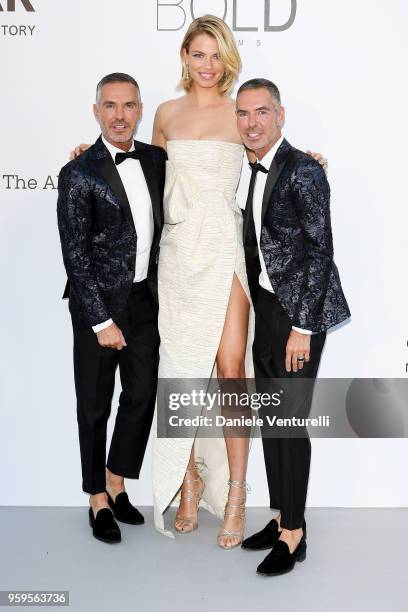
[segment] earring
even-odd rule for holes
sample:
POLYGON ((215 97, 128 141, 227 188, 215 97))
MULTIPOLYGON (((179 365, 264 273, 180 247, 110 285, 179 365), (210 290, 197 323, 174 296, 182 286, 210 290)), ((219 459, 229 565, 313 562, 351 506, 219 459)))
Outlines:
POLYGON ((190 75, 189 66, 190 65, 186 64, 185 75, 185 80, 190 80, 190 75))

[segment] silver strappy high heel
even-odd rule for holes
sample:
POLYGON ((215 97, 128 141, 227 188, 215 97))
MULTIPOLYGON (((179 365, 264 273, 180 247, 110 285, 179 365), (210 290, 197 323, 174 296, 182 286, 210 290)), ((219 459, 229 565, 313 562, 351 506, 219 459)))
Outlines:
POLYGON ((181 495, 180 504, 182 499, 188 502, 195 501, 196 511, 195 515, 185 516, 181 516, 178 511, 175 518, 175 521, 184 521, 184 527, 187 525, 188 529, 184 528, 182 529, 178 528, 174 525, 175 530, 179 533, 190 533, 198 527, 198 507, 204 491, 205 485, 199 473, 199 468, 197 464, 192 468, 187 468, 183 483, 194 483, 201 482, 201 486, 198 490, 190 489, 181 490, 181 495), (190 479, 185 477, 188 476, 188 472, 194 472, 197 474, 197 478, 190 479))
POLYGON ((245 491, 242 497, 233 496, 229 494, 224 513, 224 521, 226 516, 234 516, 240 518, 242 521, 242 531, 230 531, 224 528, 221 529, 217 537, 217 542, 219 547, 225 550, 229 550, 238 546, 242 543, 245 526, 245 511, 246 493, 249 489, 245 480, 241 481, 233 480, 229 479, 227 484, 231 487, 236 487, 245 491), (220 538, 225 536, 238 537, 239 539, 237 543, 230 546, 225 546, 220 543, 220 538), (230 508, 240 511, 240 513, 226 511, 230 508), (237 500, 241 503, 234 504, 230 503, 230 500, 237 500))

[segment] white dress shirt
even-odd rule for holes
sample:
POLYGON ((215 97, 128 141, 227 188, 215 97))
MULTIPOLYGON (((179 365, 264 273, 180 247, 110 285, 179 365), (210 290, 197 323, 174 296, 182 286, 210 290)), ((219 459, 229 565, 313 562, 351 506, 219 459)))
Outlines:
MULTIPOLYGON (((142 168, 139 160, 129 158, 118 164, 117 169, 125 190, 129 203, 135 226, 137 237, 137 246, 134 282, 139 282, 147 278, 150 254, 154 231, 154 225, 151 199, 142 168)), ((123 153, 124 151, 111 144, 103 137, 101 138, 115 162, 116 153, 123 153)), ((95 333, 107 327, 112 323, 112 318, 106 321, 92 327, 95 333)), ((133 143, 129 151, 133 151, 135 147, 133 143)))
MULTIPOLYGON (((253 215, 261 269, 259 277, 259 283, 262 288, 272 293, 274 293, 267 271, 263 255, 260 246, 260 240, 262 216, 262 203, 268 174, 258 170, 254 189, 253 208, 253 215)), ((239 187, 237 193, 237 199, 241 208, 245 209, 251 175, 251 170, 248 163, 244 160, 243 168, 239 187)), ((266 155, 262 159, 258 160, 268 171, 271 165, 275 155, 285 137, 281 136, 266 155)), ((301 333, 311 334, 311 331, 292 326, 293 329, 301 333)))

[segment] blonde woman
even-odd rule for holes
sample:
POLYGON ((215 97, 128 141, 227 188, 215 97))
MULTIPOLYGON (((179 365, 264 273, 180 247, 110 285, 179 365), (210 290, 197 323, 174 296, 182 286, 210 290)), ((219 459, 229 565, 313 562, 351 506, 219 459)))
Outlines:
MULTIPOLYGON (((235 103, 229 96, 241 68, 241 60, 232 33, 223 20, 207 15, 193 21, 186 33, 181 47, 182 85, 186 95, 159 105, 155 118, 152 143, 166 149, 168 156, 164 205, 164 226, 160 248, 159 271, 159 328, 161 340, 159 378, 210 378, 215 366, 218 379, 241 379, 245 377, 244 362, 248 334, 249 296, 242 239, 242 215, 235 198, 243 161, 244 148, 236 126, 235 103)), ((153 479, 157 527, 164 529, 162 515, 181 487, 181 498, 174 526, 177 532, 185 533, 197 528, 198 502, 224 519, 217 543, 225 549, 239 545, 243 539, 248 448, 248 438, 225 437, 225 440, 155 439, 153 462, 153 479), (202 458, 206 467, 199 475, 195 458, 202 458)))

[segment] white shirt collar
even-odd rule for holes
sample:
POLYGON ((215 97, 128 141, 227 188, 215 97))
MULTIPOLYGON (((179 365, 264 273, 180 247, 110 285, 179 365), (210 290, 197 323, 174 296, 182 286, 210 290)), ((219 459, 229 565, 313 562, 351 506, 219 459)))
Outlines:
POLYGON ((265 168, 269 170, 271 164, 277 151, 285 137, 281 136, 278 141, 277 141, 266 155, 260 160, 259 161, 265 168))
MULTIPOLYGON (((116 153, 120 153, 119 152, 123 153, 124 151, 121 149, 115 146, 110 143, 102 136, 102 140, 114 160, 115 160, 116 153)), ((134 140, 130 149, 129 152, 134 151, 135 147, 134 142, 134 140)))

